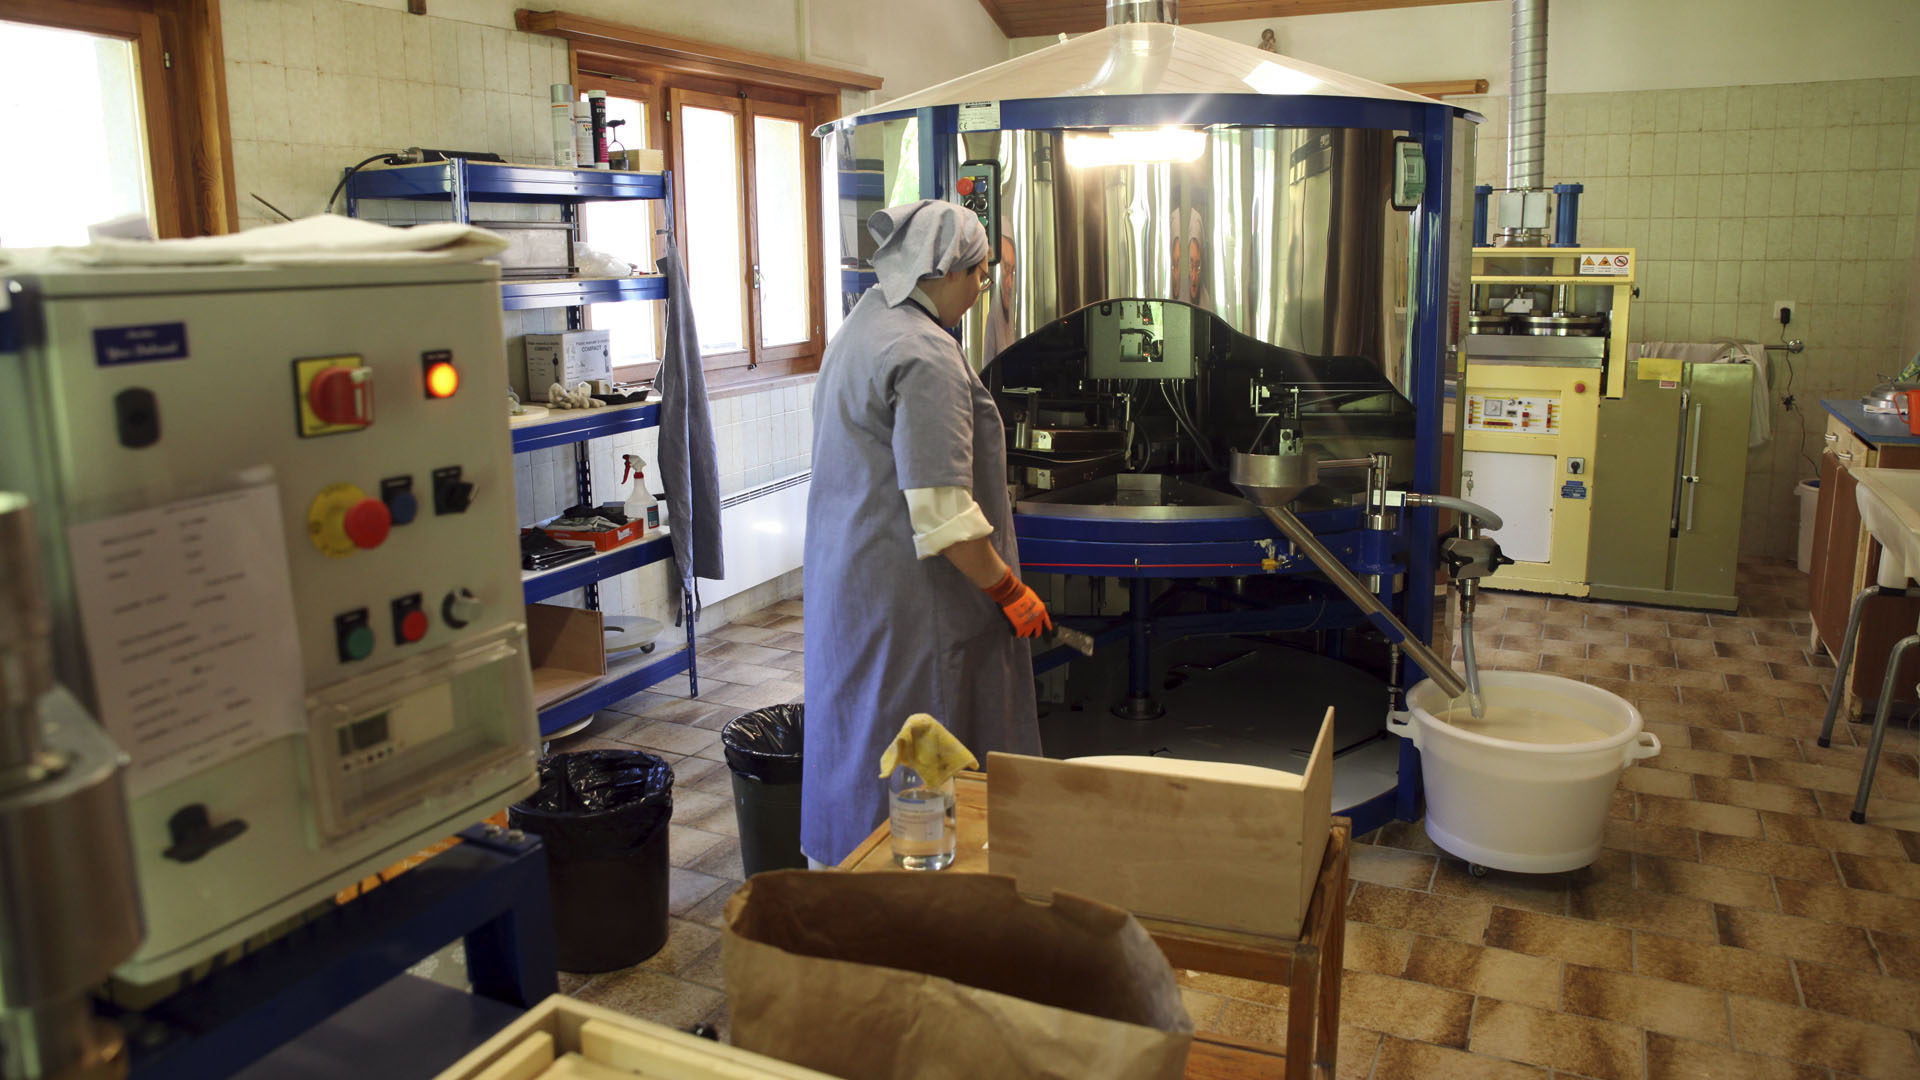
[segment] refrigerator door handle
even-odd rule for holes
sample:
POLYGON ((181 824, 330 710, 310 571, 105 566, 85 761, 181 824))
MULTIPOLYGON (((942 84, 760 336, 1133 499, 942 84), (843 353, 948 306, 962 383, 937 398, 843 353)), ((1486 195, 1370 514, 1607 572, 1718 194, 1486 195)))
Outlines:
POLYGON ((1693 408, 1690 421, 1690 431, 1689 458, 1685 473, 1681 477, 1686 485, 1685 532, 1693 532, 1695 498, 1701 478, 1698 473, 1701 430, 1703 423, 1703 406, 1696 404, 1693 408))
POLYGON ((1669 526, 1670 535, 1676 533, 1680 529, 1682 496, 1684 475, 1679 466, 1679 459, 1687 438, 1686 423, 1686 413, 1690 400, 1690 389, 1683 387, 1680 392, 1681 428, 1677 436, 1675 451, 1675 474, 1673 482, 1670 503, 1669 526))

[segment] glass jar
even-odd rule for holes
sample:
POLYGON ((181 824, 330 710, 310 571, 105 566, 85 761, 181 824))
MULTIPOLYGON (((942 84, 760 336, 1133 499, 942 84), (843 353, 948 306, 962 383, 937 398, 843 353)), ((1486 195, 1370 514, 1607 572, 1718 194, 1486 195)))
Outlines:
POLYGON ((900 764, 889 777, 889 825, 893 858, 896 865, 908 870, 942 870, 954 862, 957 846, 954 785, 951 777, 938 786, 929 786, 914 769, 900 764))

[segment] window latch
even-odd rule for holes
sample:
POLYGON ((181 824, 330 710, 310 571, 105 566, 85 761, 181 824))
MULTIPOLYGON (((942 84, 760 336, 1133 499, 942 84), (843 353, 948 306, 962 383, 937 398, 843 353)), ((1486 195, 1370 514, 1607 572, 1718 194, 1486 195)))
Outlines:
POLYGON ((753 276, 753 283, 752 287, 756 290, 762 289, 762 281, 761 272, 759 267, 756 263, 752 268, 753 276))

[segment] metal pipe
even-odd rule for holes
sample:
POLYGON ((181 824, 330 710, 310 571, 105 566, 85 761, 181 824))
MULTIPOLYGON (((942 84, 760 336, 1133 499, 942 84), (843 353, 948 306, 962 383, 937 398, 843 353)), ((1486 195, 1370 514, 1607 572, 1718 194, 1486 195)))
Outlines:
POLYGON ((1548 0, 1512 0, 1511 19, 1508 155, 1507 186, 1514 189, 1538 189, 1542 187, 1544 174, 1545 101, 1548 0))
POLYGON ((1154 22, 1178 24, 1179 0, 1106 0, 1106 25, 1110 27, 1130 23, 1154 22))
POLYGON ((31 508, 24 495, 0 491, 0 790, 10 786, 10 778, 20 778, 40 763, 42 755, 38 702, 53 684, 50 639, 50 617, 40 583, 38 551, 31 508))
POLYGON ((1327 576, 1336 587, 1359 607, 1363 614, 1393 642, 1399 644, 1418 666, 1444 690, 1449 698, 1456 698, 1466 693, 1466 684, 1425 642, 1409 631, 1387 606, 1332 554, 1296 516, 1282 507, 1262 506, 1262 510, 1280 531, 1327 576))

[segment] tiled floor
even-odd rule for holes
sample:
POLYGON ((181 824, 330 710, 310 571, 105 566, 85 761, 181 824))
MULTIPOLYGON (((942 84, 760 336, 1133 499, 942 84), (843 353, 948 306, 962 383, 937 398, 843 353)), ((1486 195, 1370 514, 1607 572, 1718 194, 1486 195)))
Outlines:
MULTIPOLYGON (((1806 651, 1805 578, 1785 563, 1743 564, 1738 617, 1489 593, 1479 609, 1482 666, 1552 671, 1583 678, 1634 700, 1667 750, 1623 775, 1600 862, 1570 875, 1469 877, 1464 864, 1435 850, 1417 824, 1393 824, 1355 847, 1339 1069, 1341 1078, 1744 1078, 1920 1077, 1920 755, 1920 741, 1903 723, 1890 733, 1866 826, 1847 822, 1865 729, 1843 724, 1830 750, 1815 745, 1830 665, 1806 651)), ((677 762, 673 936, 666 951, 638 968, 563 984, 585 998, 679 1024, 724 1016, 716 926, 740 870, 727 782, 713 731, 739 710, 799 697, 802 638, 799 603, 787 602, 713 635, 699 702, 645 695, 621 706, 633 719, 567 743, 573 749, 604 739, 652 748, 677 762)), ((1277 1042, 1285 1017, 1285 990, 1193 973, 1184 976, 1190 1013, 1200 1029, 1277 1042)))

